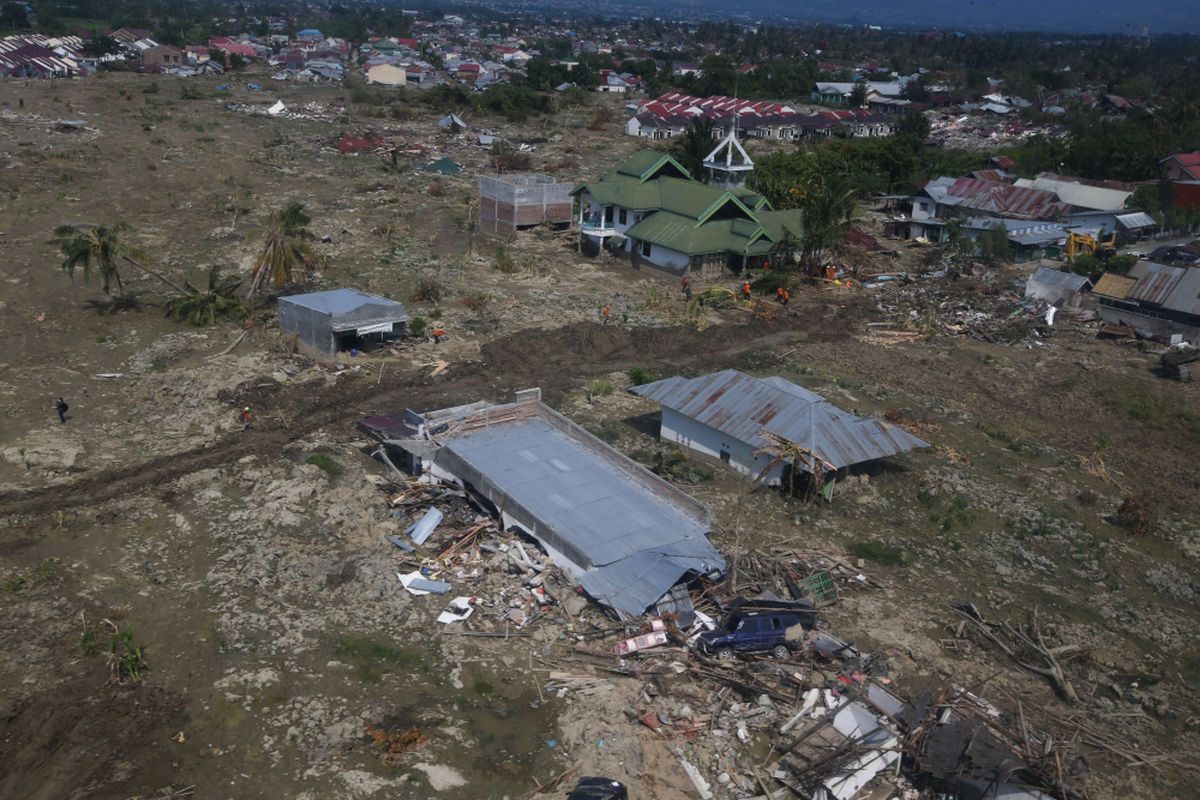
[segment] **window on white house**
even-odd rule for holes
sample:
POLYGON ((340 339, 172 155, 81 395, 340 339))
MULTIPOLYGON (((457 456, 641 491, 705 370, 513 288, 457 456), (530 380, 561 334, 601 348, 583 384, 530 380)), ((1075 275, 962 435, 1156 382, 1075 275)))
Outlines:
POLYGON ((642 241, 642 255, 648 257, 651 255, 651 243, 647 241, 642 241))
POLYGON ((623 225, 627 223, 627 210, 623 208, 619 209, 618 218, 619 223, 623 225))

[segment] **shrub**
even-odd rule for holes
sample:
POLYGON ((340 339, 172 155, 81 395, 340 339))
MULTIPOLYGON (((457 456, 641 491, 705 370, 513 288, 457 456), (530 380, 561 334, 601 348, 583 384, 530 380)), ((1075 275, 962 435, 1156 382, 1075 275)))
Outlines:
POLYGON ((751 280, 751 287, 754 292, 774 296, 780 287, 790 291, 794 289, 796 280, 795 274, 785 270, 775 269, 771 270, 764 270, 751 280))
POLYGON ((476 292, 464 296, 460 301, 462 305, 470 311, 482 316, 487 311, 491 304, 491 297, 481 292, 476 292))
POLYGON ((410 336, 419 337, 423 336, 427 326, 426 320, 421 317, 415 317, 408 321, 406 330, 410 336))
POLYGON ((513 274, 516 270, 516 263, 503 244, 497 246, 493 261, 493 268, 505 274, 513 274))
POLYGON ((589 402, 596 397, 607 397, 612 395, 614 391, 614 386, 610 380, 598 378, 590 381, 587 387, 588 398, 589 402))
POLYGON ((658 380, 659 376, 655 373, 641 367, 636 366, 629 369, 627 374, 632 386, 638 386, 653 382, 658 380))
POLYGON ((607 124, 613 120, 614 114, 610 106, 604 105, 598 105, 594 110, 592 118, 588 126, 589 130, 598 131, 604 128, 607 124))
POLYGON ((898 548, 879 541, 860 541, 851 545, 850 550, 856 557, 872 561, 885 566, 895 566, 903 564, 906 560, 905 553, 898 548))
POLYGON ((342 466, 329 455, 322 453, 311 453, 305 463, 316 466, 330 476, 335 477, 339 475, 343 472, 342 466))
POLYGON ((415 302, 425 302, 438 303, 444 296, 444 288, 442 284, 435 279, 430 277, 425 277, 420 280, 410 295, 410 301, 415 302))

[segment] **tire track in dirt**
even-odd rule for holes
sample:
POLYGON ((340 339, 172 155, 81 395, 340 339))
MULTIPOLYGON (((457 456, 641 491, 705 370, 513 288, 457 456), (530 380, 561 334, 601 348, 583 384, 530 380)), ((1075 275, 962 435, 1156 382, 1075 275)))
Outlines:
POLYGON ((704 371, 729 367, 748 369, 774 363, 775 353, 804 334, 793 323, 754 321, 746 324, 717 326, 702 332, 685 328, 624 328, 584 322, 552 330, 524 329, 483 346, 483 361, 454 364, 452 375, 432 380, 423 368, 394 372, 378 382, 373 374, 360 374, 332 388, 315 389, 312 381, 273 389, 268 393, 250 387, 228 393, 235 407, 247 403, 260 410, 255 429, 232 433, 204 446, 158 457, 130 466, 104 470, 70 483, 0 494, 0 517, 35 516, 65 509, 96 505, 167 484, 184 475, 230 463, 248 455, 275 456, 288 444, 335 423, 350 425, 364 406, 383 413, 405 408, 426 409, 481 399, 503 400, 516 389, 540 385, 547 401, 554 403, 587 378, 637 366, 657 370, 704 371))

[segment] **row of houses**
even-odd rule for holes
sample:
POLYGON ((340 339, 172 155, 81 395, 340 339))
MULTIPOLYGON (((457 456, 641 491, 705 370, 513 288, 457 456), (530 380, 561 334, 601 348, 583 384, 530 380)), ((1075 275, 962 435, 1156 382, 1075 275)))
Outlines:
POLYGON ((79 36, 49 37, 38 34, 25 34, 0 38, 0 76, 22 78, 68 78, 86 74, 95 67, 95 61, 85 58, 82 54, 83 41, 79 36))
POLYGON ((1200 266, 1173 266, 1144 260, 1139 262, 1125 275, 1107 273, 1100 278, 1092 292, 1098 315, 1107 322, 1127 326, 1144 335, 1171 342, 1186 341, 1200 346, 1200 266))
POLYGON ((895 117, 862 109, 829 110, 808 114, 801 113, 786 104, 748 101, 721 96, 701 98, 671 92, 656 99, 630 104, 627 108, 631 115, 625 124, 626 135, 660 140, 683 134, 697 118, 710 120, 714 127, 714 136, 722 137, 735 128, 743 137, 791 141, 806 136, 821 136, 844 135, 857 138, 887 136, 896 131, 895 117))

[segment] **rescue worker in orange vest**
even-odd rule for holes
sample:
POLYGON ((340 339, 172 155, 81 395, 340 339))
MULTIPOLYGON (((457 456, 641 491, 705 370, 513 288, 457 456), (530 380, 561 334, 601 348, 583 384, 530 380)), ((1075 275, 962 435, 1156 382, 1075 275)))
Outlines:
POLYGON ((771 267, 770 266, 770 261, 771 260, 767 259, 764 262, 764 269, 765 271, 769 271, 771 267))
POLYGON ((435 345, 440 343, 441 340, 445 337, 446 333, 445 329, 440 327, 433 328, 432 334, 434 341, 435 345))
POLYGON ((607 303, 602 310, 603 323, 606 325, 608 324, 610 317, 610 307, 607 303))
POLYGON ((745 300, 750 300, 751 296, 751 285, 748 281, 743 283, 742 290, 743 296, 745 300))
POLYGON ((782 304, 784 301, 784 288, 781 286, 777 288, 776 296, 777 302, 782 304))
POLYGON ((790 299, 790 292, 784 288, 782 298, 782 302, 784 306, 787 306, 790 299))

